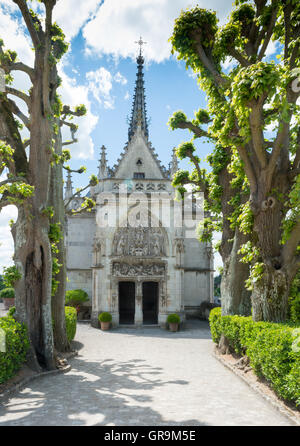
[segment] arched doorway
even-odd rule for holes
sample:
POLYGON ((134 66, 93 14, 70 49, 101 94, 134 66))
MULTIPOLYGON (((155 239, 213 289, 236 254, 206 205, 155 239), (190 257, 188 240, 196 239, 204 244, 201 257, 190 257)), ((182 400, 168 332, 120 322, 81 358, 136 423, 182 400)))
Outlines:
POLYGON ((158 282, 150 281, 148 282, 143 282, 142 288, 143 296, 143 325, 154 325, 158 324, 158 282))

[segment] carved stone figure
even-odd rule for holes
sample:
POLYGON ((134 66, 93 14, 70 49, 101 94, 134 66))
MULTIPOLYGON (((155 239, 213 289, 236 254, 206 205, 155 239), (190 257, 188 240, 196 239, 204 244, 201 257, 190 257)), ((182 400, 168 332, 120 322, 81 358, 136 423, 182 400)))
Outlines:
POLYGON ((159 228, 137 227, 139 228, 121 228, 116 232, 113 243, 113 254, 120 256, 140 256, 159 257, 165 255, 165 237, 163 231, 159 228))
POLYGON ((124 262, 113 262, 113 275, 119 277, 146 276, 161 276, 165 274, 165 265, 152 263, 143 265, 143 264, 132 265, 124 262))

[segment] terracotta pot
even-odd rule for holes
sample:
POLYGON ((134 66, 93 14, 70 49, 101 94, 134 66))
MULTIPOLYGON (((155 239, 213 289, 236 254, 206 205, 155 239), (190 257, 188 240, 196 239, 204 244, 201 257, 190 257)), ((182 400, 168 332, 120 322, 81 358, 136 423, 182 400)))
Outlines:
POLYGON ((101 326, 101 330, 109 330, 110 326, 110 322, 100 322, 101 326))
POLYGON ((15 305, 15 298, 3 298, 4 306, 6 310, 9 310, 9 308, 15 305))
POLYGON ((178 331, 178 323, 169 323, 169 328, 171 332, 174 332, 178 331))

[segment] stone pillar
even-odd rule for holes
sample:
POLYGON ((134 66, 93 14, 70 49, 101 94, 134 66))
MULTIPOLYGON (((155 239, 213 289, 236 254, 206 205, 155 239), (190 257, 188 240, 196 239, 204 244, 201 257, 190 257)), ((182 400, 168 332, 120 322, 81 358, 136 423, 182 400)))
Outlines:
POLYGON ((99 305, 99 275, 101 274, 99 269, 93 267, 92 272, 92 308, 91 321, 91 325, 96 328, 100 325, 98 323, 99 305))
POLYGON ((141 280, 137 280, 136 285, 136 290, 135 295, 136 293, 135 300, 135 325, 137 326, 141 326, 143 323, 143 318, 142 299, 142 284, 141 280))
POLYGON ((118 280, 112 278, 111 283, 111 306, 112 322, 112 326, 118 326, 119 324, 119 284, 118 280))

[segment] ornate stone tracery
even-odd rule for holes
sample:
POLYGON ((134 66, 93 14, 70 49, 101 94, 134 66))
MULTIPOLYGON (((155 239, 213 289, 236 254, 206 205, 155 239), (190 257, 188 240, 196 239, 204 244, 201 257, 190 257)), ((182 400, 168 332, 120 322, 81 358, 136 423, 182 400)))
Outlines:
POLYGON ((166 256, 166 245, 165 236, 161 228, 144 228, 146 227, 131 228, 125 227, 127 228, 120 228, 116 233, 114 237, 113 248, 113 254, 119 256, 134 256, 157 257, 166 256))
POLYGON ((165 273, 165 265, 157 263, 141 264, 131 264, 123 262, 113 262, 113 275, 117 277, 131 277, 140 276, 144 277, 151 276, 163 276, 165 273))

